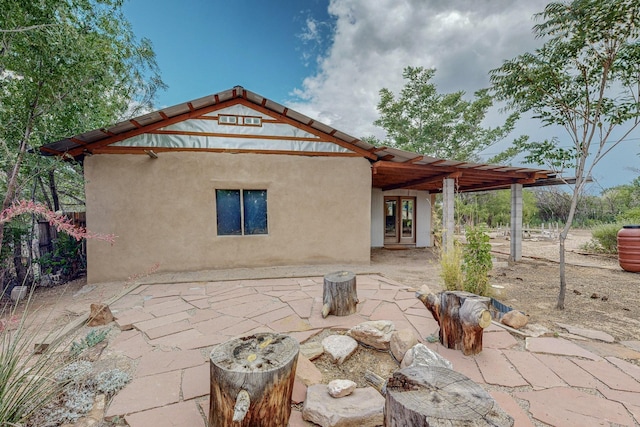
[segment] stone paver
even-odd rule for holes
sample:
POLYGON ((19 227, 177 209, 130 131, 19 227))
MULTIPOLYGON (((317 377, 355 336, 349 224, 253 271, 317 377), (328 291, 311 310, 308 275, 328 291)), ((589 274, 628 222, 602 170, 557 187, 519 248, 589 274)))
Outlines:
POLYGON ((174 371, 200 365, 206 361, 200 352, 195 350, 188 350, 186 351, 172 351, 168 352, 158 351, 154 351, 146 354, 141 358, 135 373, 136 378, 170 371, 174 371))
POLYGON ((498 330, 500 331, 486 332, 483 335, 483 348, 508 349, 518 345, 518 341, 508 332, 505 330, 498 330))
MULTIPOLYGON (((423 340, 437 333, 439 326, 411 289, 375 274, 357 275, 359 304, 355 315, 321 317, 323 276, 314 277, 214 282, 206 280, 171 284, 141 286, 114 305, 118 325, 124 330, 109 343, 108 351, 118 352, 139 362, 132 382, 114 397, 105 414, 108 418, 123 417, 131 427, 164 426, 205 426, 208 409, 208 395, 210 386, 208 352, 214 346, 236 336, 264 331, 286 333, 302 343, 327 328, 346 330, 363 322, 374 320, 391 320, 397 329, 410 328, 423 340)), ((516 427, 529 427, 543 423, 556 426, 629 425, 640 422, 640 367, 628 360, 640 358, 640 341, 610 343, 607 335, 563 324, 571 333, 562 338, 552 337, 527 338, 523 350, 522 339, 493 324, 484 331, 482 352, 474 356, 464 356, 461 351, 443 348, 438 342, 426 345, 453 363, 453 368, 486 388, 502 408, 514 418, 516 427)), ((304 402, 307 397, 307 387, 322 381, 322 374, 313 363, 299 355, 292 399, 294 403, 304 402)), ((313 425, 303 420, 301 412, 293 410, 289 425, 293 427, 308 427, 313 425)))
POLYGON ((140 332, 136 330, 130 330, 132 331, 123 332, 116 338, 122 338, 110 344, 110 348, 115 351, 117 351, 132 359, 137 359, 151 351, 154 348, 148 344, 140 332))
POLYGON ((194 308, 194 306, 186 302, 181 298, 174 300, 169 300, 162 303, 156 304, 149 307, 145 304, 145 311, 150 313, 156 317, 160 317, 184 311, 189 310, 194 308))
POLYGON ((188 329, 192 329, 192 325, 186 319, 180 321, 160 326, 146 330, 146 334, 149 339, 154 339, 184 331, 188 329))
POLYGON ((615 341, 614 337, 607 333, 590 329, 583 328, 571 325, 561 323, 557 323, 557 325, 565 329, 570 333, 583 337, 591 339, 594 339, 610 343, 616 342, 615 341))
POLYGON ((565 382, 549 368, 547 367, 531 353, 512 350, 502 350, 503 353, 515 367, 518 371, 534 389, 540 389, 563 386, 567 386, 565 382))
POLYGON ((182 320, 187 319, 191 316, 189 314, 183 311, 169 315, 142 321, 134 322, 134 327, 139 330, 144 331, 162 326, 176 322, 182 320))
POLYGON ((205 427, 206 423, 204 419, 201 415, 197 404, 193 401, 185 401, 153 410, 144 411, 129 415, 124 418, 130 427, 205 427))
POLYGON ((623 391, 628 391, 640 393, 640 383, 622 371, 616 366, 606 361, 593 361, 576 359, 574 362, 588 373, 604 383, 610 388, 623 391))
POLYGON ((528 415, 508 393, 494 390, 490 392, 490 394, 502 409, 514 418, 514 427, 534 427, 534 424, 530 420, 528 415))
POLYGON ((602 421, 625 426, 634 426, 634 421, 621 403, 614 402, 574 389, 566 387, 558 387, 539 391, 525 392, 515 392, 516 397, 530 401, 530 413, 538 420, 553 426, 588 426, 605 425, 602 421))
POLYGON ((182 371, 178 371, 167 372, 134 379, 122 390, 114 397, 104 416, 109 420, 116 416, 121 416, 164 406, 178 402, 180 397, 180 384, 182 371))
POLYGON ((529 385, 525 379, 519 374, 511 363, 509 363, 503 353, 494 349, 484 349, 481 353, 475 356, 475 359, 486 383, 491 384, 509 387, 516 387, 529 385))
POLYGON ((601 360, 601 357, 598 356, 567 340, 562 338, 544 337, 533 338, 529 337, 526 340, 526 349, 531 352, 581 357, 593 360, 601 360))
POLYGON ((615 365, 621 370, 632 377, 637 381, 640 381, 640 366, 630 363, 625 360, 621 359, 617 357, 605 357, 606 360, 615 365))
POLYGON ((210 367, 209 363, 199 365, 185 369, 184 368, 181 386, 183 400, 188 400, 210 394, 210 367))
POLYGON ((577 365, 573 363, 571 359, 553 355, 539 354, 535 354, 534 356, 550 369, 571 387, 587 388, 594 389, 598 386, 598 381, 592 376, 587 373, 577 365))
POLYGON ((142 307, 135 307, 121 312, 115 313, 116 323, 122 331, 133 329, 133 324, 137 322, 141 322, 146 320, 150 320, 155 318, 152 314, 145 312, 142 307))

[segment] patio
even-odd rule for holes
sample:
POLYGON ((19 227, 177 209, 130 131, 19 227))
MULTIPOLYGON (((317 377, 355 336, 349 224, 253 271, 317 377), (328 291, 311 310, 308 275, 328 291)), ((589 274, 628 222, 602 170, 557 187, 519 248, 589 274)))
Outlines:
MULTIPOLYGON (((326 328, 349 328, 366 320, 392 320, 398 329, 410 328, 423 340, 437 330, 437 324, 414 294, 415 289, 373 273, 365 271, 357 277, 359 303, 357 313, 351 316, 322 318, 322 276, 251 279, 250 270, 227 273, 217 272, 211 276, 171 277, 171 283, 141 285, 112 305, 117 324, 123 331, 110 341, 103 357, 122 356, 132 359, 137 366, 131 383, 115 397, 104 413, 107 418, 122 417, 132 427, 157 426, 205 426, 208 409, 209 379, 208 354, 213 346, 235 336, 264 331, 287 333, 302 342, 326 328), (229 280, 220 280, 220 274, 226 274, 229 280)), ((635 348, 575 336, 571 339, 556 337, 517 339, 504 329, 493 325, 484 332, 484 351, 475 357, 464 357, 461 352, 443 348, 438 344, 426 344, 453 363, 455 369, 485 387, 505 411, 515 418, 517 426, 550 425, 636 425, 640 420, 640 367, 623 359, 640 357, 640 344, 635 348)), ((300 356, 293 402, 303 401, 306 393, 303 377, 316 375, 313 364, 300 356)), ((310 426, 294 408, 289 426, 310 426)), ((274 268, 273 276, 287 274, 274 268)))

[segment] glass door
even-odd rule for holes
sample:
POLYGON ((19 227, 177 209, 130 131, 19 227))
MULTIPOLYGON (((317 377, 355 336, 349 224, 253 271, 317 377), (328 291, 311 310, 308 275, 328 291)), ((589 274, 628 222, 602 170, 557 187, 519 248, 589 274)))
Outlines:
POLYGON ((385 244, 390 243, 398 243, 399 239, 398 214, 397 216, 398 205, 398 201, 396 197, 385 197, 385 231, 384 240, 385 244))
POLYGON ((415 198, 400 198, 401 218, 401 230, 400 243, 415 243, 415 216, 414 214, 415 198))
POLYGON ((400 197, 394 196, 392 197, 385 197, 384 201, 385 217, 385 225, 384 244, 415 244, 415 197, 400 197))

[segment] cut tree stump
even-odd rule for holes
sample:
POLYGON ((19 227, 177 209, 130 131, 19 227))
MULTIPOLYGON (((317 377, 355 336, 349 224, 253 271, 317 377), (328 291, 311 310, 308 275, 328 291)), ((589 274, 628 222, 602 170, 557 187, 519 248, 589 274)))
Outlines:
POLYGON ((272 333, 258 333, 250 336, 233 339, 219 345, 212 350, 210 358, 210 390, 209 427, 275 427, 287 425, 291 411, 291 399, 299 350, 298 342, 290 336, 272 333))
POLYGON ((418 291, 416 295, 431 313, 440 326, 439 337, 440 343, 448 348, 462 350, 465 355, 472 355, 482 352, 482 344, 483 330, 491 324, 491 315, 489 310, 490 298, 476 295, 468 292, 460 291, 445 291, 435 294, 418 291))
POLYGON ((341 271, 328 274, 324 276, 322 317, 325 318, 330 314, 338 316, 345 316, 356 313, 356 306, 358 302, 356 286, 356 277, 354 273, 345 271, 341 271))
POLYGON ((410 426, 415 427, 478 427, 482 426, 509 427, 514 426, 514 420, 497 405, 492 397, 480 386, 464 375, 450 369, 441 367, 410 366, 396 371, 386 383, 385 407, 384 412, 385 426, 390 427, 410 426))

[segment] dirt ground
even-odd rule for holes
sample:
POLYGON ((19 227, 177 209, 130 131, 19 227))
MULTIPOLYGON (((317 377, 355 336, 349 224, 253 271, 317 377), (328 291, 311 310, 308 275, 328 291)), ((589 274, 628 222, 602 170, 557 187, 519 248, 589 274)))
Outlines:
MULTIPOLYGON (((494 297, 510 307, 525 312, 529 317, 529 322, 544 326, 554 332, 564 332, 556 323, 563 323, 603 331, 612 335, 617 341, 640 340, 640 273, 630 273, 621 269, 615 256, 586 254, 579 248, 591 239, 589 230, 571 230, 566 243, 566 278, 567 286, 564 311, 555 308, 559 290, 559 248, 557 239, 538 237, 525 238, 523 242, 523 260, 516 263, 507 263, 510 242, 504 236, 492 235, 491 243, 497 261, 490 278, 494 297)), ((384 274, 393 279, 418 288, 425 283, 433 291, 441 290, 441 282, 438 276, 437 260, 431 251, 419 250, 392 251, 382 250, 373 252, 372 262, 381 266, 384 274), (420 267, 426 258, 432 268, 420 267)))
MULTIPOLYGON (((558 240, 539 237, 526 238, 523 242, 523 260, 517 263, 507 263, 510 242, 503 236, 493 235, 491 242, 497 262, 490 278, 495 297, 506 305, 524 312, 529 316, 529 321, 546 327, 553 331, 562 332, 556 323, 564 323, 608 332, 619 341, 640 339, 640 274, 625 272, 619 266, 615 257, 583 254, 580 250, 580 246, 591 239, 590 231, 585 230, 572 230, 567 240, 567 265, 566 270, 567 288, 564 311, 555 309, 559 287, 558 240)), ((121 292, 128 284, 105 284, 85 286, 85 279, 79 279, 65 285, 49 288, 37 288, 32 306, 41 318, 47 317, 49 325, 58 328, 86 312, 90 303, 105 300, 121 292)), ((417 289, 426 284, 433 292, 442 289, 437 258, 432 249, 416 249, 400 250, 374 249, 372 253, 372 262, 368 269, 417 289)), ((0 303, 0 317, 6 317, 7 311, 2 311, 2 303, 7 304, 11 301, 4 297, 0 303)))

